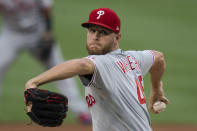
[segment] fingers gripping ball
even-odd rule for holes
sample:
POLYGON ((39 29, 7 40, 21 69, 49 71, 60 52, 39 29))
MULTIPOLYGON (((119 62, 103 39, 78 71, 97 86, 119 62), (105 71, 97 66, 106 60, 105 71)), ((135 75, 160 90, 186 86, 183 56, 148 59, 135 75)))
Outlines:
POLYGON ((43 90, 35 88, 31 88, 33 89, 29 89, 24 92, 25 99, 25 103, 27 107, 27 111, 26 113, 30 118, 33 121, 38 124, 42 126, 53 127, 59 126, 62 124, 63 120, 66 116, 66 112, 68 111, 68 101, 67 97, 57 93, 48 91, 49 90, 43 90))
POLYGON ((165 110, 166 106, 166 104, 165 103, 161 101, 158 101, 154 103, 153 106, 153 110, 158 113, 159 113, 165 110))

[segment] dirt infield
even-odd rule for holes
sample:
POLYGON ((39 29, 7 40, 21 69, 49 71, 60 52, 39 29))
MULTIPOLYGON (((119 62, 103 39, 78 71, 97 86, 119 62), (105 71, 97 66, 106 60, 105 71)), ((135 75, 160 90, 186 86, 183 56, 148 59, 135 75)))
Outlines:
MULTIPOLYGON (((0 131, 91 131, 91 126, 87 126, 78 124, 66 124, 62 126, 53 128, 43 127, 38 126, 34 124, 27 126, 29 125, 23 124, 11 124, 13 125, 5 124, 0 124, 0 131)), ((191 125, 193 126, 185 125, 153 125, 153 131, 197 131, 197 126, 191 125)))

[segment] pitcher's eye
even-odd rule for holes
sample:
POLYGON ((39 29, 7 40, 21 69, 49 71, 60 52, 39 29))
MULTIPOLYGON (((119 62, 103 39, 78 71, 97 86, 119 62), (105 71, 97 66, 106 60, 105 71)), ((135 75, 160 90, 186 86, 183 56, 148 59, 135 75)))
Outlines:
POLYGON ((106 32, 108 31, 102 30, 101 29, 100 34, 104 35, 108 35, 110 33, 106 32))
POLYGON ((92 33, 96 32, 96 30, 92 28, 89 28, 89 31, 92 33))

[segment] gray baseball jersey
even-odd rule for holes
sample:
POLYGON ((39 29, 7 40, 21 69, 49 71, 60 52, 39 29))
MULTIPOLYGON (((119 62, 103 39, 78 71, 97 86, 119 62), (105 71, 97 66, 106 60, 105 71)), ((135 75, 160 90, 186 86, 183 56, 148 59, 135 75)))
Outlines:
POLYGON ((153 53, 147 50, 145 51, 123 51, 120 49, 111 52, 104 55, 93 55, 86 57, 89 59, 95 64, 95 70, 93 76, 80 76, 81 81, 86 87, 86 100, 88 104, 92 117, 93 125, 93 131, 151 131, 149 114, 146 105, 146 99, 144 93, 144 89, 143 78, 153 64, 154 58, 153 53))

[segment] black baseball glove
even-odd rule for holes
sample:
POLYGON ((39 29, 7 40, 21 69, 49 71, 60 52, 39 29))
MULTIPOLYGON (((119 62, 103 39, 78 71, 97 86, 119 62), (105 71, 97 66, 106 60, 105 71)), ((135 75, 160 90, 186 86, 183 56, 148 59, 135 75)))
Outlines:
POLYGON ((68 99, 64 96, 60 94, 46 90, 42 90, 37 88, 31 88, 33 89, 29 89, 24 92, 25 99, 25 103, 27 107, 27 111, 26 113, 30 118, 33 121, 38 124, 42 126, 53 127, 59 126, 62 124, 63 120, 66 116, 66 112, 68 111, 68 99))

